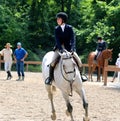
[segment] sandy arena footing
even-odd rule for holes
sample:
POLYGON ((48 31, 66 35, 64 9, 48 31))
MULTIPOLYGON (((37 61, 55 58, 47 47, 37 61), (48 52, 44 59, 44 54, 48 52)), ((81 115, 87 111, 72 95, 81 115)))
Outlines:
MULTIPOLYGON (((10 80, 5 80, 6 77, 6 73, 4 71, 0 71, 0 121, 51 121, 50 114, 51 116, 51 107, 50 102, 48 99, 47 94, 44 83, 42 78, 42 74, 40 73, 25 72, 26 78, 25 76, 25 81, 16 81, 17 77, 17 73, 16 72, 12 72, 13 78, 10 80)), ((83 84, 86 94, 89 105, 89 116, 91 120, 92 121, 120 121, 120 84, 116 82, 112 83, 110 82, 112 78, 108 77, 108 86, 103 86, 103 82, 86 82, 83 84)), ((70 121, 70 117, 67 117, 65 113, 66 108, 64 99, 62 97, 61 93, 57 88, 57 90, 54 95, 54 100, 56 111, 57 118, 56 121, 70 121)), ((82 102, 80 97, 75 93, 73 93, 73 97, 70 97, 71 103, 73 106, 73 114, 75 121, 82 121, 83 119, 84 114, 84 110, 82 106, 82 102)))

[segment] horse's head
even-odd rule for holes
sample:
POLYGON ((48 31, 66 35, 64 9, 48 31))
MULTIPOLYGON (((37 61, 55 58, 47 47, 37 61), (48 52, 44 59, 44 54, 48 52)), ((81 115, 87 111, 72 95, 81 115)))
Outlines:
POLYGON ((112 53, 113 49, 107 49, 102 52, 102 57, 105 59, 112 60, 112 55, 113 51, 112 53))
POLYGON ((76 64, 73 58, 73 57, 72 53, 71 53, 67 51, 66 51, 61 54, 60 52, 61 60, 61 66, 60 64, 62 73, 64 73, 64 78, 65 76, 66 80, 73 80, 73 79, 75 76, 75 66, 76 64))
POLYGON ((62 54, 60 54, 63 66, 66 72, 73 70, 73 69, 75 65, 75 61, 74 61, 72 53, 71 53, 67 51, 63 52, 62 54))

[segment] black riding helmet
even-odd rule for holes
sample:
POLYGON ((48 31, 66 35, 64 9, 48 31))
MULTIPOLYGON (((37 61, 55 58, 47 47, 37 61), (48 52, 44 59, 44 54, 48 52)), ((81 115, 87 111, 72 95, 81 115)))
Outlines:
POLYGON ((98 40, 102 40, 102 37, 98 36, 97 39, 98 40))
POLYGON ((68 18, 68 15, 64 12, 59 12, 58 14, 57 12, 56 18, 60 18, 64 21, 62 22, 66 22, 68 18))

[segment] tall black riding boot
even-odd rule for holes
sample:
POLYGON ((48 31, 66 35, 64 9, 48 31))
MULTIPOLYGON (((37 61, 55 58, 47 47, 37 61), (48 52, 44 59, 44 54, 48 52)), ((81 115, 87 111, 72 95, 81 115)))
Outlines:
POLYGON ((9 78, 9 72, 7 70, 7 76, 6 80, 10 79, 9 78))
POLYGON ((82 72, 83 68, 81 67, 79 67, 79 71, 81 76, 82 82, 84 82, 88 80, 87 76, 84 74, 82 74, 82 72))
POLYGON ((11 72, 9 71, 7 71, 8 75, 7 79, 11 79, 12 77, 11 72))
POLYGON ((11 72, 9 70, 10 80, 12 77, 11 72))
POLYGON ((53 76, 54 67, 50 66, 49 69, 49 77, 45 80, 45 84, 50 85, 52 84, 53 76))

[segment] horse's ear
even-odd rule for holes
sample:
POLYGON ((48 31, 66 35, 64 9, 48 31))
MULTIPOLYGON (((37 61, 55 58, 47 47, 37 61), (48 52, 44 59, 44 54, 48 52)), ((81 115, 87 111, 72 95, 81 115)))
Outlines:
POLYGON ((113 51, 113 48, 110 50, 113 51))

